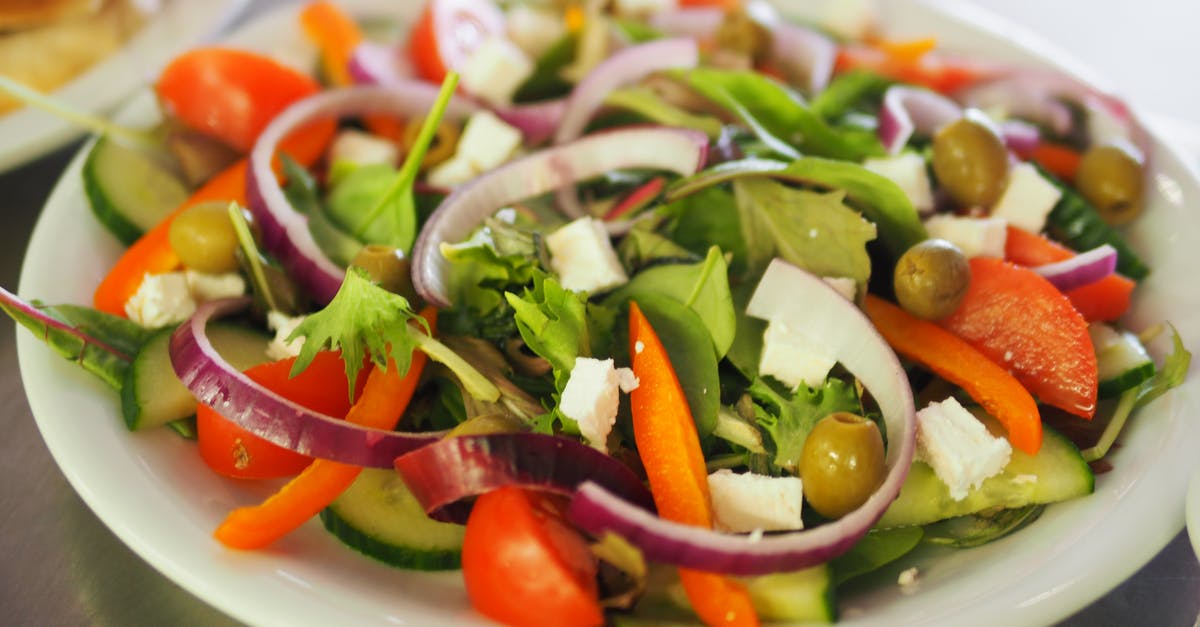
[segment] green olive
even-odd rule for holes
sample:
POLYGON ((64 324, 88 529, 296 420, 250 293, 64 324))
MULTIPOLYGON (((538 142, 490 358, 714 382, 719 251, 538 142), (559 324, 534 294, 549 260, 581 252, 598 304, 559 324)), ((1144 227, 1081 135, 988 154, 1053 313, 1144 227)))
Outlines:
POLYGON ((195 271, 215 274, 233 272, 239 268, 237 253, 239 246, 236 234, 225 203, 203 203, 188 208, 172 220, 168 232, 169 243, 184 266, 195 271))
POLYGON ((1083 155, 1076 173, 1075 184, 1081 194, 1096 207, 1102 218, 1108 223, 1115 226, 1126 224, 1138 216, 1143 208, 1143 169, 1140 160, 1128 150, 1115 144, 1105 144, 1092 147, 1083 155))
POLYGON ((389 291, 403 296, 415 305, 417 297, 411 279, 411 263, 400 250, 386 245, 368 244, 361 249, 350 264, 365 270, 372 281, 389 291))
POLYGON ((936 132, 933 138, 932 163, 934 172, 940 184, 956 202, 965 207, 990 207, 999 199, 1006 185, 1008 166, 1008 152, 1001 138, 984 115, 976 110, 968 109, 962 117, 945 125, 936 132))
POLYGON ((803 447, 799 469, 806 499, 817 512, 829 518, 839 518, 859 507, 869 498, 883 481, 886 474, 884 447, 881 435, 876 425, 869 420, 848 412, 838 412, 822 418, 808 435, 803 447))
POLYGON ((965 295, 970 282, 970 266, 964 254, 951 242, 941 239, 927 239, 913 246, 902 255, 894 269, 893 286, 897 300, 902 308, 913 315, 923 319, 934 320, 946 317, 955 311, 965 295))
MULTIPOLYGON (((421 169, 428 169, 448 160, 455 155, 461 132, 459 125, 448 121, 442 121, 436 128, 433 138, 428 149, 421 162, 421 169)), ((423 117, 413 117, 404 127, 400 143, 406 153, 411 150, 416 141, 424 121, 423 117)))
POLYGON ((447 432, 446 437, 454 437, 472 435, 484 435, 500 433, 519 433, 527 430, 527 425, 518 418, 505 413, 489 413, 475 416, 466 420, 447 432))

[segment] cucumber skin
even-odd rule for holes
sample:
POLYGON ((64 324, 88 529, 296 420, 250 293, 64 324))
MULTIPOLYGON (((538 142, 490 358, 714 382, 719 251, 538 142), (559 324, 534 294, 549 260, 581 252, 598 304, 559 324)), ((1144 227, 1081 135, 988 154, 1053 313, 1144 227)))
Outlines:
POLYGON ((130 246, 140 238, 148 228, 164 218, 189 196, 187 187, 172 174, 143 154, 121 155, 122 151, 128 153, 133 152, 101 136, 90 148, 82 170, 83 186, 90 207, 97 220, 120 241, 126 246, 130 246), (147 204, 134 211, 145 220, 145 224, 140 225, 127 215, 128 208, 124 209, 114 201, 112 188, 113 184, 122 185, 139 184, 143 193, 147 195, 142 198, 147 204), (109 181, 109 190, 104 183, 104 178, 101 174, 102 159, 124 159, 142 159, 126 166, 126 170, 132 169, 134 174, 127 174, 127 178, 140 179, 132 181, 109 181))
POLYGON ((99 139, 89 151, 83 167, 83 186, 88 203, 96 219, 124 245, 129 246, 138 240, 143 233, 142 229, 124 217, 110 201, 102 186, 96 173, 97 161, 104 139, 99 139))
POLYGON ((1047 216, 1046 229, 1057 239, 1068 244, 1072 249, 1082 252, 1107 244, 1116 249, 1118 256, 1117 271, 1135 281, 1140 281, 1149 275, 1150 269, 1132 249, 1118 230, 1104 221, 1094 207, 1076 191, 1039 166, 1039 173, 1058 188, 1063 195, 1047 216))
POLYGON ((914 461, 899 495, 875 526, 881 528, 927 524, 949 518, 975 513, 996 507, 1012 508, 1056 502, 1091 494, 1094 490, 1094 474, 1073 443, 1049 428, 1044 428, 1042 449, 1033 457, 1014 449, 1009 465, 999 475, 989 478, 977 489, 972 489, 963 501, 954 501, 949 495, 949 490, 928 464, 914 461), (1015 478, 1022 475, 1035 475, 1038 481, 1018 484, 1015 478))
POLYGON ((392 545, 378 540, 362 532, 336 514, 332 509, 326 508, 320 512, 320 519, 326 529, 348 547, 352 548, 366 556, 394 567, 423 571, 456 570, 461 568, 461 551, 452 549, 431 550, 427 549, 417 550, 392 545))
POLYGON ((1098 398, 1102 399, 1115 397, 1127 390, 1140 385, 1154 376, 1156 369, 1153 363, 1145 362, 1124 372, 1116 377, 1099 382, 1098 387, 1098 398))

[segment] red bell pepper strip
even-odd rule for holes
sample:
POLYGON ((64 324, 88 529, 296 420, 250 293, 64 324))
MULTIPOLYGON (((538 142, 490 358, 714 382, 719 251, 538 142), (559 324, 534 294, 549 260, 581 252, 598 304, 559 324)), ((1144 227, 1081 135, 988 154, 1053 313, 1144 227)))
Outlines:
POLYGON ((1098 374, 1096 357, 1085 320, 1066 297, 1047 280, 1031 270, 999 259, 977 257, 970 260, 971 280, 966 294, 955 312, 940 321, 941 325, 970 344, 992 360, 1011 370, 1023 386, 1042 402, 1087 419, 1093 417, 1096 407, 1098 374))
MULTIPOLYGON (((635 440, 659 514, 665 519, 689 525, 711 528, 713 517, 705 463, 694 422, 685 396, 665 349, 656 333, 635 302, 631 302, 629 329, 632 370, 640 382, 631 395, 631 408, 635 440)), ((707 625, 757 625, 759 620, 744 586, 718 574, 679 569, 680 577, 692 607, 707 625)))

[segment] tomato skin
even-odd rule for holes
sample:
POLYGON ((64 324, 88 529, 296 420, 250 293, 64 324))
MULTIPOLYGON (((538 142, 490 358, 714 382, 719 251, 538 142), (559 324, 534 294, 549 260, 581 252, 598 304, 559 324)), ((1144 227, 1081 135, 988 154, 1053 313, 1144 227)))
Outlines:
MULTIPOLYGON (((281 447, 253 434, 206 405, 197 404, 197 439, 200 456, 212 470, 224 476, 242 479, 264 479, 296 475, 311 463, 312 458, 281 447)), ((344 417, 351 406, 343 364, 339 352, 319 352, 310 366, 294 378, 289 377, 294 358, 257 365, 244 372, 248 377, 265 388, 305 407, 335 417, 344 417)), ((366 377, 359 376, 356 397, 366 377)))
POLYGON ((409 35, 408 53, 419 76, 430 82, 441 83, 449 70, 461 71, 471 54, 491 36, 504 36, 506 25, 504 15, 494 3, 488 0, 428 0, 421 14, 409 35))
POLYGON ((603 625, 604 616, 598 602, 597 567, 596 560, 580 533, 564 522, 562 502, 550 496, 514 487, 504 487, 477 498, 467 524, 462 552, 463 574, 468 596, 476 609, 491 619, 513 626, 572 626, 603 625))
POLYGON ((177 57, 163 70, 154 88, 165 112, 188 127, 220 140, 241 153, 249 152, 259 134, 275 116, 295 101, 319 92, 321 86, 310 77, 259 54, 227 48, 209 47, 192 50, 177 57))
POLYGON ((409 54, 419 75, 430 82, 440 83, 448 73, 439 53, 434 28, 433 3, 429 2, 425 7, 413 28, 409 38, 409 54))
POLYGON ((993 361, 1010 370, 1026 389, 1041 401, 1087 419, 1093 417, 1096 407, 1098 376, 1097 361, 1085 320, 1066 297, 1044 278, 1030 270, 999 259, 977 257, 970 260, 971 282, 963 301, 954 313, 939 322, 943 327, 962 338, 993 361))

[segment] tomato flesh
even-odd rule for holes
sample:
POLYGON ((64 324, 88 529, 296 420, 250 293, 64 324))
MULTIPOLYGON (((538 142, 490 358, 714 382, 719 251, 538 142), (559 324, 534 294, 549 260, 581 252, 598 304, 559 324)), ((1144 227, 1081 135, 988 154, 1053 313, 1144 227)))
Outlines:
POLYGON ((467 523, 462 552, 463 574, 468 596, 476 609, 491 619, 510 625, 521 626, 557 625, 562 626, 602 625, 605 619, 598 602, 597 563, 583 537, 564 520, 562 502, 550 496, 514 487, 504 487, 477 498, 467 523))

